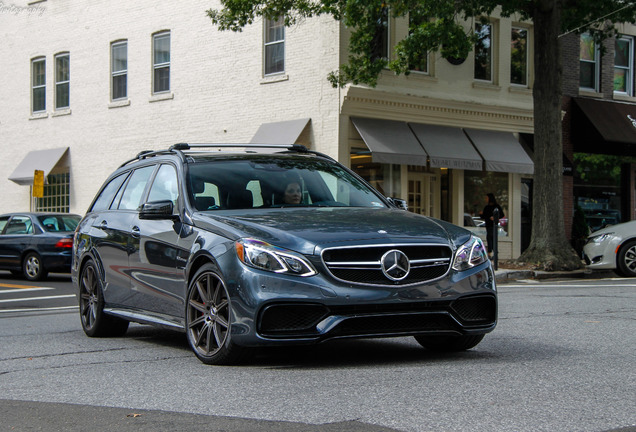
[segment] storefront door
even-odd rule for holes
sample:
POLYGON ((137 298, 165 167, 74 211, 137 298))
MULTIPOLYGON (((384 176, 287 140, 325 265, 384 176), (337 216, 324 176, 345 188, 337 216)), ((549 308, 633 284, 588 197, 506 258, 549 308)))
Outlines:
POLYGON ((414 172, 409 172, 408 177, 408 203, 409 211, 419 214, 435 217, 439 217, 439 182, 437 174, 414 172))

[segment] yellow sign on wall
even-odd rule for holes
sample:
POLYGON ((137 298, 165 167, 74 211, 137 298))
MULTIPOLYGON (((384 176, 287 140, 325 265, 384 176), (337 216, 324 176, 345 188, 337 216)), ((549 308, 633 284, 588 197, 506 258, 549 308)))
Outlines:
POLYGON ((44 171, 40 170, 35 170, 34 173, 33 189, 32 193, 33 197, 42 198, 44 194, 44 171))

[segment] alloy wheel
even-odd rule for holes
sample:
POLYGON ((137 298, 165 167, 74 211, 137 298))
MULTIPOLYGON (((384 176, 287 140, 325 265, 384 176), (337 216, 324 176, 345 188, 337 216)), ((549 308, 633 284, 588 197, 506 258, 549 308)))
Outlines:
POLYGON ((197 277, 193 284, 188 298, 187 315, 187 329, 190 342, 199 356, 208 357, 213 356, 218 352, 223 350, 229 335, 230 311, 230 306, 227 291, 220 277, 212 272, 204 272, 197 277))

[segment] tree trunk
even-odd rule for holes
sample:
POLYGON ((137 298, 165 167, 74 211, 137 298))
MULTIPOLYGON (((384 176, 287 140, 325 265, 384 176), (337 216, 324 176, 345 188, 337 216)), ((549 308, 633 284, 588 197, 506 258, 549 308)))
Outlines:
POLYGON ((561 0, 537 0, 533 16, 535 41, 534 58, 535 84, 533 90, 534 112, 534 179, 532 225, 532 238, 528 248, 518 260, 539 264, 546 270, 557 270, 581 268, 581 261, 568 242, 565 233, 564 220, 562 168, 562 129, 561 124, 562 82, 562 64, 558 36, 561 29, 561 0))

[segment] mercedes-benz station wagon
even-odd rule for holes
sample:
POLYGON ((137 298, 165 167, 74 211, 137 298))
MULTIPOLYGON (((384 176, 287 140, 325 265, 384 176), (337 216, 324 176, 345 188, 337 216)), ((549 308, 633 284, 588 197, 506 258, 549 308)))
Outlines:
POLYGON ((197 357, 206 364, 230 364, 245 360, 260 346, 318 343, 337 338, 397 337, 412 336, 427 350, 457 351, 473 348, 497 325, 496 281, 482 241, 459 226, 402 210, 395 200, 384 197, 357 175, 328 156, 297 146, 263 146, 178 144, 167 150, 143 152, 123 164, 107 179, 76 230, 73 252, 72 275, 79 301, 82 328, 89 337, 124 335, 130 322, 166 326, 182 330, 197 357))

